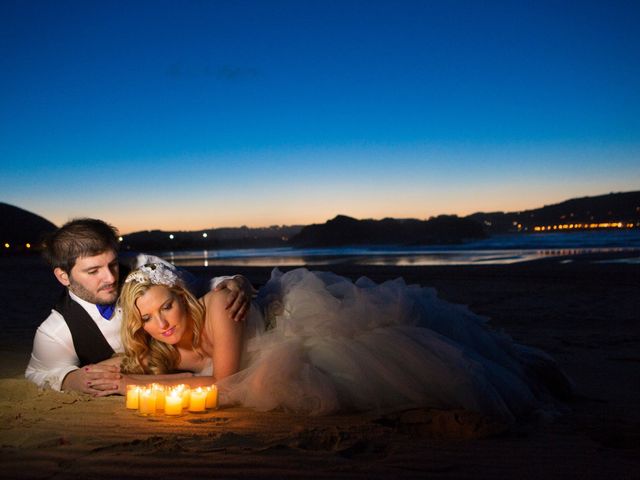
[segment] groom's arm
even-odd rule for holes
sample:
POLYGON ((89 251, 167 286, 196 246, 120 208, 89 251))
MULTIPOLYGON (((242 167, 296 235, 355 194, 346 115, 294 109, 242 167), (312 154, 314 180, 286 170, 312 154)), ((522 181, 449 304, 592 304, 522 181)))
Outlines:
POLYGON ((60 339, 55 336, 55 332, 50 332, 41 325, 36 332, 34 339, 33 348, 29 362, 25 372, 25 377, 42 388, 48 387, 60 391, 62 387, 63 380, 69 373, 78 368, 78 359, 74 352, 69 350, 60 339))
POLYGON ((112 382, 118 379, 120 375, 117 368, 94 365, 92 370, 88 371, 80 367, 80 362, 73 346, 73 340, 64 320, 58 312, 52 311, 49 317, 40 325, 35 334, 32 352, 29 363, 25 372, 25 377, 43 388, 47 387, 57 390, 74 390, 92 394, 91 385, 87 382, 93 382, 99 379, 106 379, 112 382))
POLYGON ((247 278, 239 274, 232 277, 216 277, 211 282, 211 290, 217 291, 225 289, 229 291, 226 308, 229 313, 230 317, 236 321, 241 321, 245 319, 251 305, 251 301, 257 292, 247 278), (216 280, 223 279, 220 281, 216 280))

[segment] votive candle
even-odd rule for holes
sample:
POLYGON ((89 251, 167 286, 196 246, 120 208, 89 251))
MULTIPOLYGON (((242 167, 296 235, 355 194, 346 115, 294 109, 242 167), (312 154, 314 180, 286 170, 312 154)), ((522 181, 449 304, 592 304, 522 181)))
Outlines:
POLYGON ((188 386, 184 384, 181 384, 174 386, 173 389, 181 394, 183 401, 183 408, 187 408, 189 404, 190 397, 189 392, 190 394, 190 390, 188 386))
POLYGON ((191 391, 190 387, 186 386, 187 385, 182 385, 182 390, 183 408, 188 408, 188 407, 190 403, 190 395, 191 391))
POLYGON ((156 394, 156 409, 159 410, 163 410, 165 407, 165 387, 162 385, 155 383, 154 382, 151 386, 156 394))
POLYGON ((206 401, 206 405, 205 405, 207 409, 216 409, 218 406, 218 391, 217 386, 214 384, 209 386, 205 387, 207 394, 206 401))
POLYGON ((171 389, 165 397, 164 402, 164 415, 179 415, 182 413, 183 405, 182 392, 177 389, 171 389))
POLYGON ((207 396, 207 392, 202 387, 198 387, 195 389, 191 390, 190 396, 189 411, 192 412, 201 412, 205 411, 206 402, 207 396))
POLYGON ((145 415, 152 415, 156 413, 156 393, 153 388, 144 388, 140 391, 139 398, 139 413, 145 415))
POLYGON ((133 409, 137 410, 139 405, 139 397, 140 387, 137 385, 127 385, 126 402, 126 409, 133 409))

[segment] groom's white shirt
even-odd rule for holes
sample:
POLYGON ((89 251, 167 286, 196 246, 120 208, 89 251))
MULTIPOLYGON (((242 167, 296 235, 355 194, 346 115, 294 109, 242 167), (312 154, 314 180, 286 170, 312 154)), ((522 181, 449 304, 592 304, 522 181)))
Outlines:
MULTIPOLYGON (((25 373, 26 378, 41 387, 49 387, 56 390, 61 390, 62 383, 66 375, 81 366, 73 342, 72 335, 64 318, 57 310, 52 310, 50 314, 38 328, 35 335, 31 357, 25 373)), ((71 298, 81 305, 96 324, 115 353, 123 353, 123 348, 120 333, 122 314, 120 309, 116 309, 113 316, 110 320, 104 319, 99 312, 96 305, 83 300, 69 291, 71 298)), ((157 262, 163 263, 173 268, 174 266, 157 257, 141 254, 136 259, 134 268, 138 268, 146 263, 157 262)), ((231 276, 225 276, 212 279, 210 285, 211 290, 224 280, 234 278, 231 276)))
MULTIPOLYGON (((25 377, 41 387, 49 387, 59 391, 66 375, 80 366, 80 362, 75 350, 71 333, 63 316, 55 310, 51 310, 49 317, 37 328, 30 360, 25 373, 25 377)), ((120 334, 120 328, 122 317, 121 309, 117 309, 111 319, 107 320, 102 317, 95 304, 90 303, 81 299, 71 292, 69 292, 70 297, 82 307, 96 324, 115 353, 122 353, 123 349, 120 334)))

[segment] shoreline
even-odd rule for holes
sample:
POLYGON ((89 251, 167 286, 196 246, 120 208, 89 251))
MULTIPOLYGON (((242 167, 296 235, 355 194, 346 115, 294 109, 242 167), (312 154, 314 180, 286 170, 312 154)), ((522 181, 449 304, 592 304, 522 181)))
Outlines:
MULTIPOLYGON (((123 397, 97 399, 78 394, 41 391, 21 377, 30 349, 30 339, 16 343, 5 337, 0 343, 5 366, 0 372, 0 455, 3 465, 0 478, 171 478, 306 478, 313 473, 321 478, 607 478, 632 478, 640 469, 640 378, 637 373, 640 362, 640 270, 638 265, 599 261, 615 259, 615 255, 589 255, 503 265, 393 267, 344 264, 308 268, 330 270, 353 279, 365 275, 377 282, 402 276, 408 282, 436 288, 442 299, 467 305, 474 311, 488 317, 491 328, 501 329, 520 342, 541 348, 551 354, 576 384, 576 399, 569 404, 570 412, 557 419, 537 424, 524 424, 504 430, 466 412, 421 410, 384 415, 369 413, 323 417, 302 417, 281 412, 259 413, 237 407, 171 419, 164 417, 141 417, 125 409, 123 397)), ((48 269, 37 261, 4 261, 0 258, 0 292, 4 306, 2 324, 17 323, 10 327, 25 335, 44 318, 58 287, 48 269)), ((206 277, 240 272, 260 286, 269 278, 271 267, 221 267, 188 267, 189 272, 206 277)))

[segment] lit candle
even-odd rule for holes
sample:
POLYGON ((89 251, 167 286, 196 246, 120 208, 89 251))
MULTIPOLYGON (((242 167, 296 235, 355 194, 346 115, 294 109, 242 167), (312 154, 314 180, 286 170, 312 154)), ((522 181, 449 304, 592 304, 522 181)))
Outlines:
POLYGON ((156 395, 156 409, 158 410, 162 410, 166 407, 164 407, 165 401, 165 387, 162 385, 155 383, 154 382, 151 386, 153 389, 156 395))
POLYGON ((207 393, 202 387, 198 387, 192 391, 191 389, 189 408, 189 412, 201 412, 205 411, 206 401, 207 397, 207 393))
POLYGON ((177 389, 171 389, 165 397, 164 404, 164 411, 165 415, 181 415, 183 406, 182 391, 177 389))
POLYGON ((140 387, 137 385, 127 385, 126 404, 126 409, 133 409, 137 410, 139 405, 139 397, 140 387))
POLYGON ((205 387, 207 393, 206 402, 206 409, 216 409, 218 406, 218 392, 216 384, 205 387))
POLYGON ((156 413, 156 393, 153 388, 144 388, 140 390, 139 399, 139 413, 143 415, 151 415, 156 413))
POLYGON ((188 408, 190 400, 190 396, 191 388, 183 384, 181 384, 177 386, 178 390, 181 392, 183 401, 183 408, 188 408))

